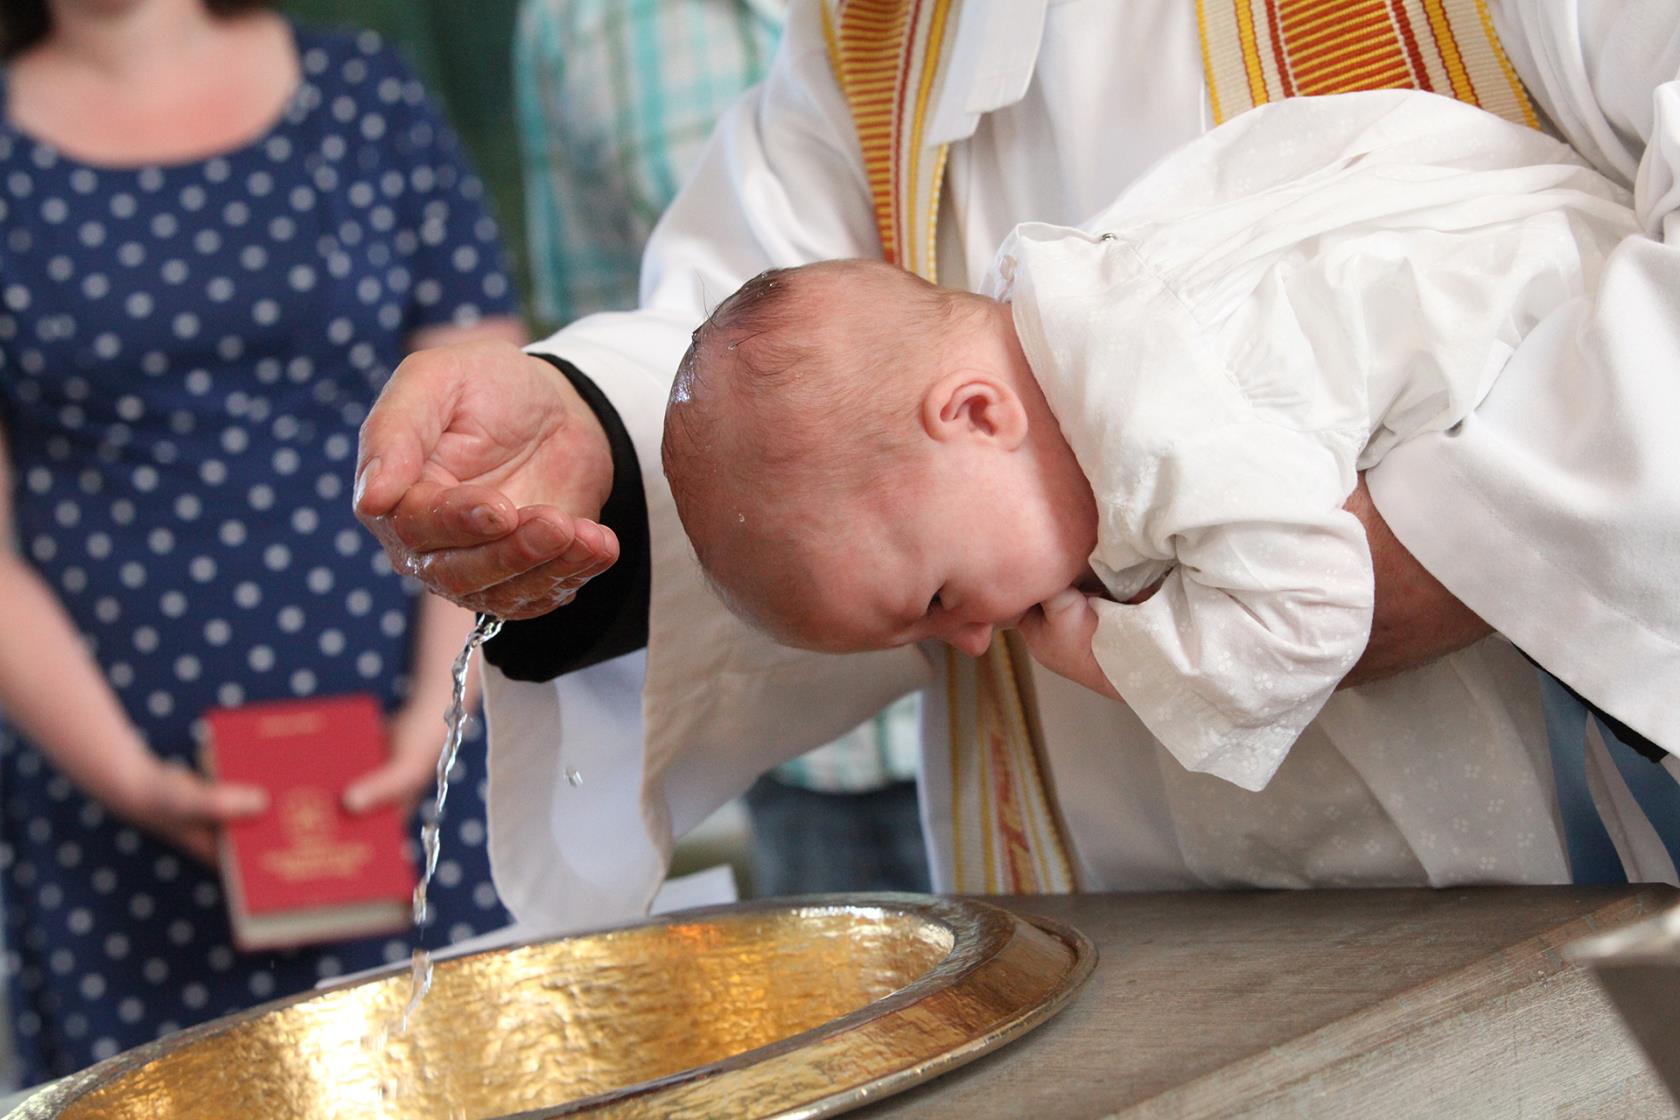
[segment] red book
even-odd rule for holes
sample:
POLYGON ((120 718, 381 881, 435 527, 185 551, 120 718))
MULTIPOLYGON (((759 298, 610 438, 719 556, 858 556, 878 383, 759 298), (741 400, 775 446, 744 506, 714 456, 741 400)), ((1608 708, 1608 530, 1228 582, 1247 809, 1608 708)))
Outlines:
POLYGON ((271 949, 402 930, 410 921, 415 871, 405 851, 403 824, 394 804, 354 817, 342 808, 342 794, 351 781, 384 762, 388 753, 383 719, 373 696, 350 696, 265 703, 208 711, 204 767, 215 780, 259 786, 267 790, 270 804, 263 814, 225 826, 220 835, 220 866, 236 946, 243 950, 271 949))

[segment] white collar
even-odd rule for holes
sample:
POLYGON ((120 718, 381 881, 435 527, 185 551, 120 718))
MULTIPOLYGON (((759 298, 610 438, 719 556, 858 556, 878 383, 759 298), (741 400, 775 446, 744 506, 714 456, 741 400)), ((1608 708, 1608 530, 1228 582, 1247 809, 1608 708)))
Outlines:
POLYGON ((937 97, 928 134, 928 143, 937 145, 962 140, 972 135, 982 115, 1020 101, 1030 82, 1041 43, 1049 0, 966 0, 959 8, 950 59, 937 97))

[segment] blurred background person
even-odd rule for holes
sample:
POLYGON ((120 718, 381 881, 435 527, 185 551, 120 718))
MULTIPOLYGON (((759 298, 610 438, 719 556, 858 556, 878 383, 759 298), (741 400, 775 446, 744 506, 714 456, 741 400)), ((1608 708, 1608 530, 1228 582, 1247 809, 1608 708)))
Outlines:
POLYGON ((643 248, 653 228, 696 161, 720 114, 767 71, 790 0, 522 0, 514 46, 514 86, 521 148, 532 317, 544 332, 595 312, 636 307, 643 248))
MULTIPOLYGON (((594 312, 636 307, 642 250, 654 226, 697 161, 719 115, 767 70, 788 9, 788 0, 522 0, 515 44, 514 82, 524 169, 526 233, 533 319, 548 331, 594 312)), ((842 739, 783 765, 757 781, 745 797, 752 832, 750 861, 752 893, 762 895, 877 889, 926 891, 929 881, 914 780, 919 739, 918 700, 913 697, 900 701, 842 739)))
MULTIPOLYGON (((0 842, 13 1018, 24 1084, 63 1074, 179 1027, 408 954, 408 938, 375 939, 280 953, 242 955, 231 947, 220 883, 209 864, 216 825, 260 810, 261 794, 195 776, 195 725, 205 709, 262 700, 370 691, 388 711, 392 760, 350 787, 350 808, 429 794, 454 659, 471 619, 404 584, 349 512, 356 428, 383 379, 407 350, 474 338, 523 339, 480 184, 414 75, 378 37, 305 31, 259 3, 230 0, 0 0, 0 183, 0 597, 6 625, 0 629, 0 842)), ((506 924, 485 864, 481 774, 452 789, 429 946, 506 924)))

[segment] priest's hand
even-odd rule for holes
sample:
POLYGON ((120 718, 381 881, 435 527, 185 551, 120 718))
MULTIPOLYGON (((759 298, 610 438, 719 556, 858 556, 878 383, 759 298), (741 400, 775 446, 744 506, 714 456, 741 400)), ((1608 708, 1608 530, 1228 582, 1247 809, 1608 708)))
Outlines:
POLYGON ((434 592, 472 610, 512 619, 534 617, 570 600, 587 580, 609 567, 618 557, 618 542, 612 531, 595 520, 612 487, 612 460, 605 430, 571 384, 554 368, 506 343, 476 342, 415 352, 399 366, 362 426, 354 503, 356 515, 382 543, 395 570, 416 577, 434 592))
POLYGON ((1084 687, 1115 700, 1123 699, 1103 672, 1092 650, 1092 642, 1098 623, 1097 615, 1087 594, 1071 587, 1034 608, 1022 617, 1017 627, 1033 659, 1048 669, 1084 687))

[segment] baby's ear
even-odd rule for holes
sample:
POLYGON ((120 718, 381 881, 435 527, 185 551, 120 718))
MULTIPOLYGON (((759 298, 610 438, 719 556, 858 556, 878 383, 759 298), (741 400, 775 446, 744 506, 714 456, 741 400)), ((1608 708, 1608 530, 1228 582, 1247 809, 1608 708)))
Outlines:
POLYGON ((922 400, 921 419, 925 432, 936 441, 975 440, 997 444, 1003 450, 1012 450, 1025 439, 1028 427, 1028 416, 1022 400, 1012 387, 991 375, 976 370, 958 370, 944 376, 929 387, 922 400))

